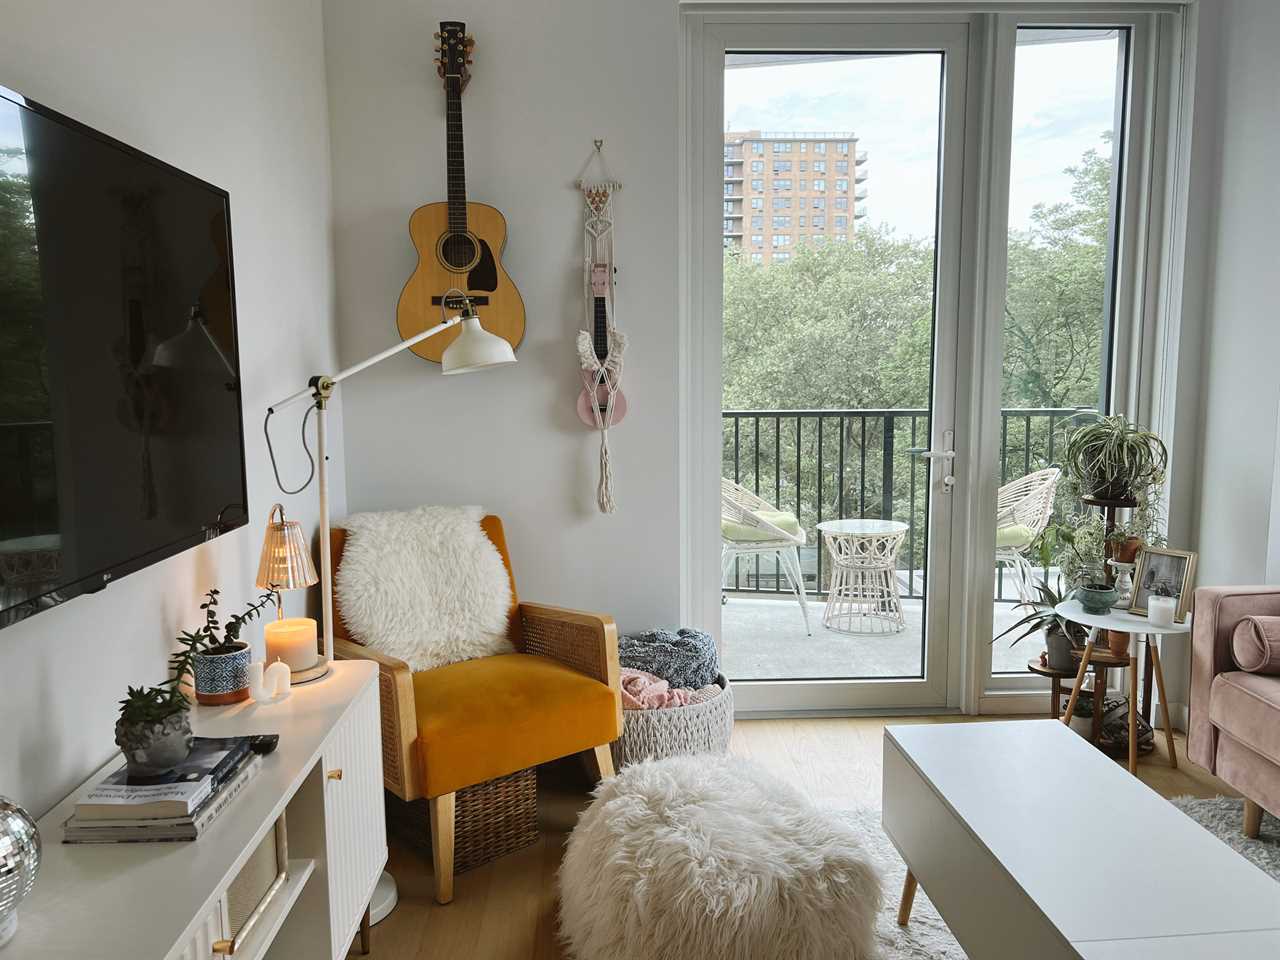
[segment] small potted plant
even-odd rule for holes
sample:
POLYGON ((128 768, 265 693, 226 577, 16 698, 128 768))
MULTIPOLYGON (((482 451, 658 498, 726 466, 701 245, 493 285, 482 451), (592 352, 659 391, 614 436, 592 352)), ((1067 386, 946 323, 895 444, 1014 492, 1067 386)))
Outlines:
POLYGON ((1009 643, 1011 647, 1032 633, 1043 632, 1046 644, 1046 665, 1055 671, 1069 672, 1075 669, 1071 651, 1082 646, 1087 634, 1081 626, 1065 619, 1055 612, 1055 607, 1066 599, 1066 594, 1061 588, 1061 579, 1056 587, 1043 580, 1033 584, 1038 600, 1020 602, 1015 608, 1031 611, 992 640, 993 643, 1018 630, 1024 631, 1009 643))
POLYGON ((1121 415, 1101 417, 1076 429, 1068 441, 1065 460, 1068 470, 1086 496, 1097 500, 1120 504, 1134 504, 1148 487, 1161 485, 1168 462, 1167 447, 1155 433, 1138 428, 1121 415))
POLYGON ((200 607, 205 613, 205 623, 195 631, 184 631, 178 639, 183 648, 171 657, 172 672, 180 678, 190 672, 197 702, 208 705, 223 705, 248 699, 248 670, 251 654, 250 645, 238 639, 246 624, 259 616, 266 607, 277 602, 274 590, 264 593, 255 601, 249 603, 244 611, 229 618, 223 626, 216 611, 221 591, 210 589, 200 607))
POLYGON ((180 689, 176 679, 172 678, 156 687, 128 688, 126 698, 120 701, 119 717, 115 726, 115 741, 124 754, 130 777, 137 779, 155 778, 169 772, 188 755, 193 740, 189 717, 190 703, 180 689))

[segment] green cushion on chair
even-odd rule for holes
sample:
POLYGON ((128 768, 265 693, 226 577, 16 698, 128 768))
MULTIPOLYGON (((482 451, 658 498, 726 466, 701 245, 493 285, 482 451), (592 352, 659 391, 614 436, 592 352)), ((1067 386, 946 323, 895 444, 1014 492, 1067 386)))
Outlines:
POLYGON ((1024 524, 1011 524, 1005 526, 1001 526, 997 529, 996 538, 996 548, 1022 548, 1031 544, 1035 537, 1033 530, 1024 524))
MULTIPOLYGON (((722 539, 734 542, 756 542, 776 539, 775 535, 765 529, 738 523, 722 517, 722 539)), ((801 533, 801 527, 795 515, 787 512, 767 510, 757 510, 754 515, 793 536, 798 537, 801 533)))

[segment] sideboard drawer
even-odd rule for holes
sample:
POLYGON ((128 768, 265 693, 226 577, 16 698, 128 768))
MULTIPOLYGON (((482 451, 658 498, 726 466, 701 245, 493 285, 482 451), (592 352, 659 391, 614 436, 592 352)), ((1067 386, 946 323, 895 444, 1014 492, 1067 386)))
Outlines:
POLYGON ((332 936, 336 957, 344 957, 386 861, 387 854, 382 786, 381 732, 377 682, 368 685, 328 741, 323 753, 327 872, 330 895, 332 936))

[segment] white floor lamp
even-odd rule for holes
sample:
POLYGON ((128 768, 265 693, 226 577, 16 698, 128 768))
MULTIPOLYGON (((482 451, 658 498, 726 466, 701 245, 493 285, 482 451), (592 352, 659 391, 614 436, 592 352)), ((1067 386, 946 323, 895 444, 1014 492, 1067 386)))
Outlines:
MULTIPOLYGON (((442 356, 442 372, 446 375, 465 373, 516 362, 510 342, 483 329, 470 298, 460 290, 450 290, 441 298, 443 317, 446 303, 452 308, 459 308, 462 313, 335 374, 313 376, 305 388, 268 407, 264 427, 274 470, 275 462, 267 425, 273 414, 306 398, 310 400, 317 417, 316 434, 317 447, 314 474, 318 479, 320 516, 319 529, 323 627, 322 662, 327 665, 333 658, 332 585, 326 439, 327 402, 339 382, 446 330, 461 325, 462 329, 454 342, 447 347, 442 356)), ((397 900, 395 880, 385 871, 378 882, 370 908, 370 923, 377 923, 393 910, 397 900)), ((276 481, 285 494, 298 494, 310 484, 311 477, 300 487, 291 491, 284 488, 276 471, 276 481)), ((305 450, 305 418, 303 432, 305 450)))

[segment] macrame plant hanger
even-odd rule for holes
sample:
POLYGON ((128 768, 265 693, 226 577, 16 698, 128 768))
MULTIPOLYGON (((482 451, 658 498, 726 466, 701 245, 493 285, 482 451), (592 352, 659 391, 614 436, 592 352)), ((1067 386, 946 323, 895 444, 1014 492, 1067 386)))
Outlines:
POLYGON ((578 332, 577 351, 583 388, 578 400, 579 417, 600 433, 600 443, 597 506, 602 513, 613 513, 615 509, 609 442, 609 428, 620 422, 626 412, 626 399, 620 388, 627 337, 616 327, 614 303, 615 265, 613 195, 622 190, 622 184, 610 176, 602 154, 603 140, 596 139, 594 148, 575 183, 582 195, 584 206, 584 290, 588 328, 578 332), (597 161, 601 174, 600 179, 588 179, 586 175, 597 161))

